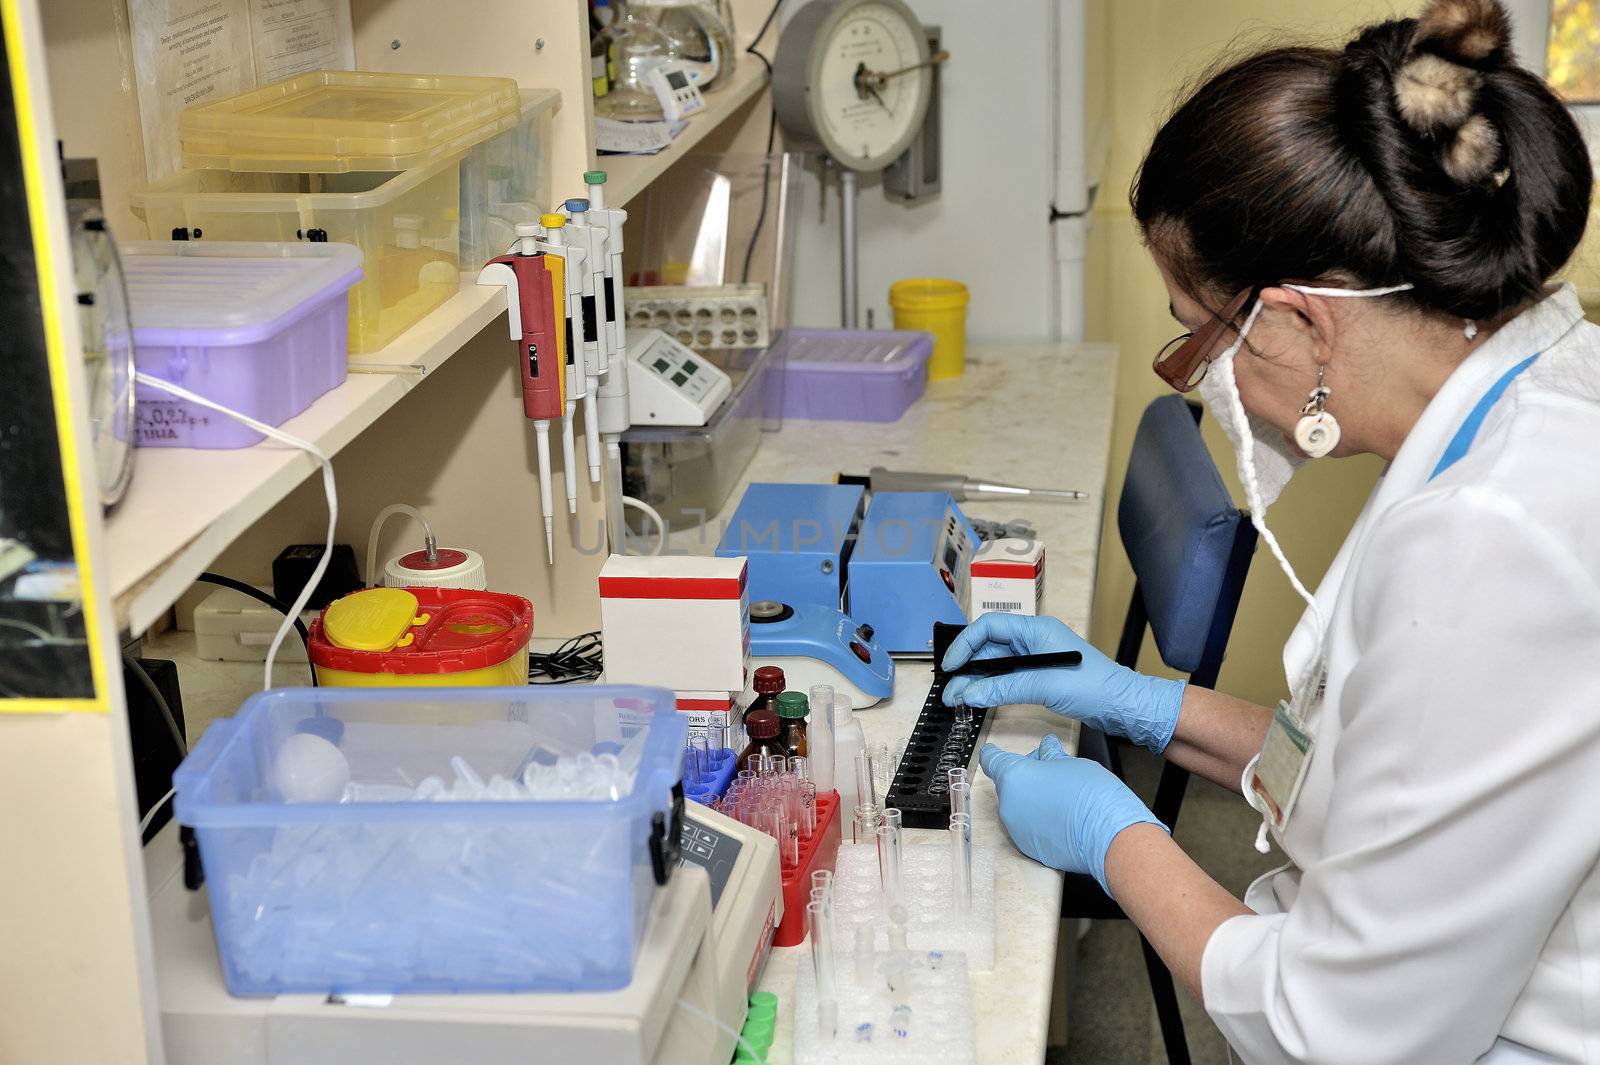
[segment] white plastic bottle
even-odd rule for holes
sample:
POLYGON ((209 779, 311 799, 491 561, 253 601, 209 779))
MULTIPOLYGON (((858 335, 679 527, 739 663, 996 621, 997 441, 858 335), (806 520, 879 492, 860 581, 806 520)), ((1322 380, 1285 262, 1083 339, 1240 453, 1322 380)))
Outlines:
POLYGON ((815 685, 809 690, 808 697, 810 716, 807 728, 810 764, 814 782, 819 795, 834 790, 836 778, 834 750, 835 746, 832 719, 832 706, 835 698, 834 689, 829 684, 815 685))
POLYGON ((841 798, 841 818, 852 815, 859 800, 855 779, 855 757, 866 746, 860 722, 855 717, 849 696, 836 693, 833 706, 834 779, 841 798))

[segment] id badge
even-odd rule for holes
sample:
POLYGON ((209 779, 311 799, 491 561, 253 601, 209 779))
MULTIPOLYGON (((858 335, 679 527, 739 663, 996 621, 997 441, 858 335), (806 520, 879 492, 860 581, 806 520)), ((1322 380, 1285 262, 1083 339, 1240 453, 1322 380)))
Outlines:
POLYGON ((1262 799, 1262 806, 1273 829, 1281 833, 1289 820, 1309 766, 1314 740, 1292 721, 1287 704, 1280 700, 1250 781, 1251 790, 1262 799))

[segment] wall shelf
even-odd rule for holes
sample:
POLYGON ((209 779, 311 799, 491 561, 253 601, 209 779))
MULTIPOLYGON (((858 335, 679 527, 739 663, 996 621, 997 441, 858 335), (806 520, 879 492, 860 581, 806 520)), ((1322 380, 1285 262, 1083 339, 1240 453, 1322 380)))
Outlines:
MULTIPOLYGON (((151 448, 136 450, 134 475, 127 496, 105 522, 106 567, 118 626, 138 634, 161 616, 231 542, 316 471, 316 461, 303 452, 269 441, 249 448, 230 450, 151 448)), ((459 292, 384 349, 351 358, 352 365, 422 365, 425 374, 355 373, 281 428, 314 443, 331 455, 338 452, 505 310, 504 288, 476 286, 475 275, 464 275, 459 292)))
POLYGON ((696 145, 730 118, 738 114, 769 83, 766 68, 754 56, 742 55, 729 84, 706 95, 706 109, 686 119, 687 125, 667 148, 653 155, 627 156, 597 156, 595 166, 608 172, 606 198, 607 206, 622 206, 645 189, 651 182, 692 150, 696 145))

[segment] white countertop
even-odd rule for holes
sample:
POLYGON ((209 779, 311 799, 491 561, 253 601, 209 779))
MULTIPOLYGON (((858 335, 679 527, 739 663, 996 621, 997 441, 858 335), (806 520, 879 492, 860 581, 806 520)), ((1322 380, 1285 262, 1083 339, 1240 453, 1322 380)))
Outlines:
MULTIPOLYGON (((1045 610, 1081 630, 1088 624, 1102 514, 1109 445, 1116 353, 1109 345, 970 347, 964 377, 930 384, 926 393, 899 421, 889 424, 788 420, 781 431, 766 436, 723 512, 726 519, 751 481, 830 481, 840 472, 864 474, 875 464, 898 470, 950 472, 1029 486, 1076 488, 1093 494, 1079 503, 968 503, 961 507, 970 517, 1031 523, 1047 547, 1045 610)), ((996 968, 972 977, 980 1062, 1043 1060, 1059 921, 1060 875, 1017 853, 998 824, 994 789, 980 772, 973 793, 975 838, 998 846, 996 968)), ((194 740, 213 719, 235 713, 242 697, 260 684, 260 665, 196 661, 193 632, 173 632, 148 642, 145 655, 181 660, 187 732, 194 740)), ((901 660, 893 699, 859 714, 868 741, 891 743, 909 733, 932 681, 929 663, 901 660)), ((808 947, 775 948, 759 985, 780 997, 778 1034, 768 1061, 781 1065, 792 1061, 792 1007, 796 966, 808 947)), ((1010 750, 1030 751, 1048 731, 1075 742, 1069 723, 1038 707, 1005 709, 992 724, 989 739, 1010 750)), ((674 534, 674 547, 710 554, 720 529, 674 534)), ((278 666, 278 683, 304 683, 305 665, 285 662, 278 666)), ((939 833, 908 829, 909 846, 943 838, 939 833)))
MULTIPOLYGON (((872 465, 907 471, 949 472, 1033 487, 1073 488, 1092 492, 1092 499, 1077 503, 961 503, 968 517, 1031 522, 1047 549, 1045 610, 1082 631, 1089 621, 1107 468, 1116 354, 1111 346, 984 346, 969 349, 964 377, 930 384, 923 398, 894 424, 786 420, 782 431, 767 435, 720 516, 728 520, 748 483, 763 481, 830 481, 838 472, 865 474, 872 465)), ((998 823, 994 786, 979 772, 973 791, 974 839, 998 845, 996 966, 992 972, 972 974, 979 1062, 1041 1061, 1044 1055, 1059 923, 1062 876, 1017 852, 998 823)), ((893 743, 909 734, 931 684, 931 664, 900 660, 893 699, 858 713, 868 742, 893 743)), ((759 986, 779 996, 778 1028, 769 1062, 784 1065, 792 1061, 792 1007, 797 964, 809 964, 808 944, 774 949, 759 986)), ((1030 751, 1048 731, 1075 747, 1076 733, 1068 721, 1034 706, 1006 708, 991 725, 989 740, 1011 750, 1030 751)), ((942 832, 907 830, 907 844, 943 842, 942 832)), ((675 533, 673 546, 693 551, 699 547, 697 533, 675 533)), ((720 527, 703 537, 714 548, 720 527)))

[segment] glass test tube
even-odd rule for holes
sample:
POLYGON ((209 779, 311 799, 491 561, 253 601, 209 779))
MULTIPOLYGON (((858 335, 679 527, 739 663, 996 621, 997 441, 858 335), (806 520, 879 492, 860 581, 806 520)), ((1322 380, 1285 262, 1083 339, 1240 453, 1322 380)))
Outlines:
POLYGON ((879 811, 875 807, 857 806, 855 810, 852 831, 852 841, 856 844, 874 842, 876 838, 876 832, 880 819, 879 811))
POLYGON ((967 918, 971 911, 972 854, 971 849, 970 815, 953 814, 950 819, 949 829, 951 872, 955 916, 959 919, 967 918))
POLYGON ((880 825, 877 833, 879 865, 885 912, 891 923, 891 944, 902 950, 904 945, 895 941, 903 938, 903 930, 909 916, 905 904, 899 833, 893 826, 885 823, 880 825))
POLYGON ((689 759, 693 764, 693 771, 696 782, 703 779, 710 770, 710 758, 708 741, 704 735, 696 735, 689 738, 689 759))
POLYGON ((814 870, 811 876, 811 880, 813 889, 820 888, 824 888, 831 894, 833 875, 831 870, 822 869, 820 870, 814 870))
POLYGON ((804 756, 793 756, 788 759, 788 770, 798 780, 810 780, 810 774, 809 759, 804 756))
POLYGON ((807 916, 811 931, 812 958, 817 991, 819 1031, 823 1038, 832 1040, 837 1028, 836 962, 832 940, 831 916, 820 903, 812 902, 807 905, 807 916))
POLYGON ((946 772, 947 784, 952 785, 959 783, 970 783, 970 780, 967 768, 960 766, 949 768, 946 772))
POLYGON ((781 820, 779 841, 780 845, 780 861, 783 866, 792 867, 799 865, 800 846, 799 821, 787 816, 787 812, 780 807, 781 820))

